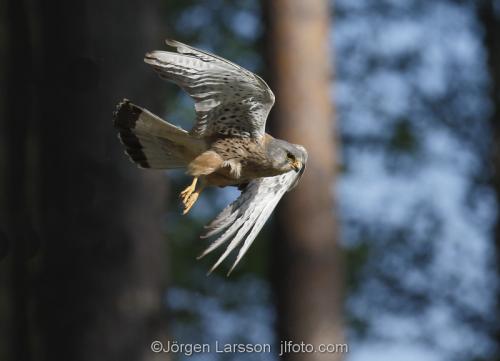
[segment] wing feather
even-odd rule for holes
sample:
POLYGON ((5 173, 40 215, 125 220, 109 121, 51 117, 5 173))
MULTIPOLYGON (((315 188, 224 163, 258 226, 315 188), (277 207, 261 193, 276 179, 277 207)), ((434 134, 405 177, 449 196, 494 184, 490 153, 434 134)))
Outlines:
POLYGON ((227 257, 235 248, 243 242, 236 259, 227 275, 229 275, 244 256, 282 197, 296 182, 301 175, 293 171, 281 175, 270 177, 259 178, 251 181, 238 198, 228 206, 205 228, 209 229, 203 238, 221 234, 198 258, 203 257, 231 239, 229 245, 211 269, 209 273, 216 269, 227 257))
POLYGON ((197 116, 197 121, 191 132, 195 136, 204 137, 218 134, 245 137, 262 137, 265 133, 265 125, 268 114, 274 103, 274 95, 266 83, 257 75, 223 58, 172 40, 167 40, 167 44, 176 48, 177 52, 161 51, 154 51, 146 54, 144 61, 153 66, 163 79, 173 82, 183 89, 194 99, 197 116))

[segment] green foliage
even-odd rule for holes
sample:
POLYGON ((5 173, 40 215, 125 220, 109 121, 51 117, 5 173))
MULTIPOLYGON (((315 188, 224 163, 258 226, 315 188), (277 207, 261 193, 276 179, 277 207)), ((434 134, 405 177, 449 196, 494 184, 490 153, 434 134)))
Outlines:
POLYGON ((353 246, 347 247, 344 252, 346 261, 346 273, 347 285, 349 292, 356 292, 359 288, 363 280, 363 274, 362 272, 372 252, 370 248, 368 240, 364 240, 358 244, 353 246))
POLYGON ((419 148, 419 144, 418 139, 416 136, 416 131, 413 126, 408 119, 401 119, 394 125, 392 130, 391 135, 388 141, 388 146, 391 152, 395 152, 408 153, 413 153, 417 152, 419 148))

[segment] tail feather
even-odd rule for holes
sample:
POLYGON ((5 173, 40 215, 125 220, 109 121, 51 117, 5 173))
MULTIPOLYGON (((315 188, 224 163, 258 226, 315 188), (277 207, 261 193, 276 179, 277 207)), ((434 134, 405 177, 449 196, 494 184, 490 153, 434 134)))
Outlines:
POLYGON ((187 167, 186 151, 191 147, 193 141, 188 132, 163 120, 157 116, 125 99, 119 103, 113 117, 114 121, 114 125, 119 131, 119 138, 126 148, 125 152, 131 160, 143 168, 168 169, 187 167))

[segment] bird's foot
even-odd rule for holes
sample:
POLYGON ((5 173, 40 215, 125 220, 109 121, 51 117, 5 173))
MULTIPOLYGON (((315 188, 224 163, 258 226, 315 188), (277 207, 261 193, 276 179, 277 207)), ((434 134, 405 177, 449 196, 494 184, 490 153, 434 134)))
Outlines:
POLYGON ((180 197, 184 206, 183 215, 187 214, 192 207, 194 205, 202 191, 203 187, 201 187, 197 190, 196 191, 196 186, 198 178, 196 176, 193 180, 193 182, 180 193, 180 197))
POLYGON ((199 178, 195 177, 194 178, 191 184, 182 191, 181 190, 180 197, 182 200, 183 198, 183 201, 191 195, 195 190, 198 179, 199 178))
POLYGON ((184 215, 188 213, 197 200, 201 192, 201 189, 199 189, 192 193, 187 199, 183 200, 184 207, 183 214, 184 215))

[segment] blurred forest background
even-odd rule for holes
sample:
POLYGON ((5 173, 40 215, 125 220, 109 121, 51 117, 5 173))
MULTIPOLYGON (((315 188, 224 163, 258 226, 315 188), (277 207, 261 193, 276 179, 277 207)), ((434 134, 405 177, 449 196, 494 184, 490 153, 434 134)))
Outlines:
MULTIPOLYGON (((292 360, 500 361, 500 43, 500 1, 494 0, 284 0, 262 1, 192 0, 122 1, 2 0, 0 8, 0 360, 167 360, 167 355, 150 352, 151 341, 172 339, 182 343, 275 343, 287 339, 314 343, 349 343, 348 355, 298 354, 292 360), (188 217, 181 217, 177 196, 188 180, 181 172, 140 171, 128 162, 112 128, 111 112, 124 96, 189 129, 194 117, 191 100, 171 84, 163 82, 141 61, 146 50, 164 49, 163 39, 168 37, 212 51, 254 71, 268 80, 277 97, 267 127, 275 135, 307 146, 311 163, 301 184, 286 197, 235 273, 226 279, 224 269, 206 278, 205 273, 214 259, 194 260, 207 242, 198 238, 203 226, 238 193, 229 189, 207 191, 188 217)), ((278 360, 277 353, 178 356, 182 360, 278 360)))

